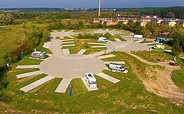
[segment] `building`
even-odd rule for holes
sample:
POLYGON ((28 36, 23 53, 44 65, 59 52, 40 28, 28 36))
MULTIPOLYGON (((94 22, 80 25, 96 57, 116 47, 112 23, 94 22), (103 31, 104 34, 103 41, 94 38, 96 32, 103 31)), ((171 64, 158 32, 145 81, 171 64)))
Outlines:
POLYGON ((117 23, 110 21, 105 21, 104 24, 105 22, 106 26, 110 26, 118 24, 117 23))
POLYGON ((143 18, 158 18, 158 15, 145 15, 143 16, 141 17, 143 18))
POLYGON ((93 23, 100 23, 100 18, 94 18, 93 23))
POLYGON ((138 21, 134 19, 130 19, 128 20, 132 23, 136 23, 138 21))
POLYGON ((129 22, 129 18, 119 18, 117 19, 118 23, 120 23, 127 24, 129 22))
POLYGON ((172 18, 165 18, 164 20, 175 22, 179 20, 180 19, 172 18))
POLYGON ((154 18, 150 19, 153 21, 150 22, 157 24, 159 24, 160 25, 163 20, 159 18, 154 18))
POLYGON ((176 24, 177 23, 173 21, 163 20, 161 23, 161 25, 172 27, 174 27, 176 24))
POLYGON ((184 29, 184 20, 177 20, 179 21, 175 21, 180 24, 181 24, 184 29))
POLYGON ((170 44, 171 43, 173 39, 169 38, 157 38, 156 37, 155 42, 166 44, 170 44))
POLYGON ((151 22, 152 20, 152 18, 142 18, 141 21, 146 22, 151 22))
POLYGON ((146 21, 138 21, 137 20, 138 24, 139 22, 142 27, 146 27, 147 23, 146 21))

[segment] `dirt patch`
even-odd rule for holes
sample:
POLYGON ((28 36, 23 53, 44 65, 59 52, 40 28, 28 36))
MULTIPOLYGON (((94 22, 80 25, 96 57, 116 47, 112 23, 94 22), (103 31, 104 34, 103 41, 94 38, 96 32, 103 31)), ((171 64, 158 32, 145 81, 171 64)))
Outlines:
MULTIPOLYGON (((152 63, 145 60, 133 54, 129 53, 131 55, 135 57, 141 61, 147 64, 152 65, 157 65, 161 66, 165 68, 164 70, 162 69, 155 68, 151 67, 152 68, 146 68, 145 72, 147 73, 143 73, 135 69, 134 68, 133 72, 136 73, 139 79, 142 80, 147 90, 151 92, 156 94, 157 95, 168 99, 172 102, 178 105, 180 105, 184 104, 184 94, 174 83, 171 78, 172 74, 173 71, 176 70, 180 69, 179 66, 171 66, 167 63, 169 62, 156 63, 152 63), (155 76, 156 78, 156 79, 151 77, 155 76), (148 77, 146 78, 145 76, 146 76, 148 77), (144 75, 142 74, 146 74, 144 75)), ((136 67, 136 64, 132 63, 134 64, 134 67, 136 67)))
POLYGON ((98 98, 100 98, 105 99, 109 97, 109 94, 107 93, 103 93, 99 95, 98 94, 98 98))

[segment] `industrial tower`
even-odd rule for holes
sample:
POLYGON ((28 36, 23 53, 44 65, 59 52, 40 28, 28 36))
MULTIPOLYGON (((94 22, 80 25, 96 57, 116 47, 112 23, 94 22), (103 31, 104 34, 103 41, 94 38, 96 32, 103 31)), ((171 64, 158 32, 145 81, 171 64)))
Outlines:
POLYGON ((98 15, 100 18, 101 15, 101 11, 100 13, 101 9, 101 0, 99 0, 99 10, 98 15))

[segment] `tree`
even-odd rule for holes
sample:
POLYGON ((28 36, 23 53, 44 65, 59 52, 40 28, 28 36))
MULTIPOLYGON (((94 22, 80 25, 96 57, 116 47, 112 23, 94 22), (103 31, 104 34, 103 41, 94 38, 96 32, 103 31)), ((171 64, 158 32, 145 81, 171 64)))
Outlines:
POLYGON ((41 23, 41 19, 38 15, 35 19, 36 23, 41 23))
POLYGON ((46 41, 47 41, 50 36, 50 33, 46 28, 43 32, 42 38, 46 41))

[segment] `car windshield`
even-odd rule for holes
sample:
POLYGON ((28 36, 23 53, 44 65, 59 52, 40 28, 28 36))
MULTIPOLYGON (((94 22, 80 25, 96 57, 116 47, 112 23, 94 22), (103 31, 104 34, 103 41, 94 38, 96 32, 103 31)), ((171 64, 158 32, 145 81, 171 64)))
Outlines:
POLYGON ((96 81, 91 81, 90 84, 96 84, 96 81))

